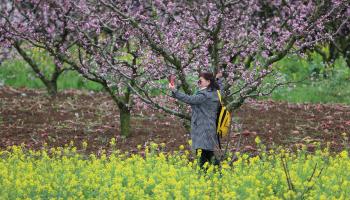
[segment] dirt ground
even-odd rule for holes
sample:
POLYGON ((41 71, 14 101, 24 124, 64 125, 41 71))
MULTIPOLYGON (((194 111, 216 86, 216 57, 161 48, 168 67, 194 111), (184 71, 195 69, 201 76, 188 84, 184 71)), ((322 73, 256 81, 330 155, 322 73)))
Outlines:
MULTIPOLYGON (((172 118, 167 114, 149 110, 145 111, 135 110, 132 119, 132 129, 130 137, 125 138, 120 135, 118 109, 109 96, 103 93, 92 93, 74 90, 65 91, 60 94, 56 100, 49 100, 44 91, 24 89, 16 89, 8 87, 0 87, 0 149, 4 149, 8 146, 24 144, 27 148, 40 149, 46 142, 49 147, 63 146, 73 141, 78 150, 82 148, 82 142, 86 141, 88 145, 86 152, 100 153, 102 149, 110 148, 109 140, 114 137, 117 142, 116 147, 123 151, 138 152, 137 145, 145 146, 152 142, 165 143, 165 151, 178 150, 180 145, 185 145, 185 148, 189 149, 188 141, 189 135, 178 118, 172 118)), ((304 144, 312 151, 315 147, 314 142, 320 142, 323 146, 329 143, 332 151, 339 151, 350 146, 347 138, 350 133, 350 106, 334 104, 293 104, 282 102, 250 100, 233 114, 234 118, 233 132, 223 142, 224 147, 229 141, 229 149, 237 151, 256 151, 255 137, 259 136, 263 144, 270 148, 281 146, 293 149, 304 144)))

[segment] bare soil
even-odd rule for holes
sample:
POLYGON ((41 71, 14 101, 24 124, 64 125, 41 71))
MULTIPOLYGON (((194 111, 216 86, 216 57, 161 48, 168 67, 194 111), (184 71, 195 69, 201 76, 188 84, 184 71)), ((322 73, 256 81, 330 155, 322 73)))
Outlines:
MULTIPOLYGON (((178 118, 174 118, 162 112, 150 110, 133 110, 131 135, 127 138, 120 135, 119 128, 119 116, 117 106, 106 93, 92 93, 75 90, 64 91, 54 100, 48 98, 42 90, 16 89, 8 87, 0 87, 0 149, 4 149, 9 146, 22 144, 31 149, 42 149, 45 143, 50 147, 67 146, 72 140, 78 149, 82 149, 82 141, 88 142, 87 153, 99 153, 104 149, 110 148, 110 139, 116 138, 116 147, 122 151, 134 152, 143 151, 137 149, 138 144, 144 147, 152 142, 165 144, 164 151, 178 150, 180 145, 184 145, 188 149, 189 132, 182 126, 182 121, 178 118)), ((350 132, 350 106, 334 104, 294 104, 283 102, 249 100, 240 109, 233 113, 234 119, 234 126, 230 136, 222 141, 224 147, 229 141, 229 149, 237 151, 257 151, 255 139, 258 135, 263 144, 270 148, 281 146, 293 149, 305 145, 311 152, 315 147, 314 142, 320 142, 323 147, 328 143, 332 151, 336 152, 349 147, 347 136, 350 132)))

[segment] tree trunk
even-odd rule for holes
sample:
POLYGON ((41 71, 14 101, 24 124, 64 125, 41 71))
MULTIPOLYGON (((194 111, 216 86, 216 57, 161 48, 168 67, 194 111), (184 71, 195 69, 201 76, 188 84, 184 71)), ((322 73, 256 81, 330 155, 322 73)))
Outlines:
POLYGON ((346 62, 348 67, 350 68, 350 53, 348 53, 348 54, 344 56, 346 62))
POLYGON ((21 44, 18 40, 14 45, 17 51, 32 69, 38 78, 42 81, 46 88, 48 93, 51 97, 56 97, 57 93, 57 81, 58 77, 62 71, 57 70, 57 66, 56 65, 56 70, 54 74, 53 73, 53 77, 50 81, 47 77, 46 78, 44 74, 40 69, 38 63, 36 63, 34 59, 33 59, 26 53, 24 49, 22 49, 21 44))
POLYGON ((57 80, 53 80, 55 81, 52 81, 45 83, 45 85, 47 89, 47 91, 50 96, 50 97, 55 98, 57 95, 57 80))
POLYGON ((131 113, 129 109, 123 106, 124 107, 119 107, 120 113, 120 131, 122 136, 128 137, 130 134, 130 130, 131 128, 130 123, 131 117, 131 113))

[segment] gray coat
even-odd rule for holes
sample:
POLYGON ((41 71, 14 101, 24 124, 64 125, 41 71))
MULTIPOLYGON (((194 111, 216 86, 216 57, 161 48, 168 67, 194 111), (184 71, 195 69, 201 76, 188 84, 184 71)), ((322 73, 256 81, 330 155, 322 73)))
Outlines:
POLYGON ((199 91, 194 95, 187 95, 177 91, 172 92, 173 97, 181 101, 190 105, 192 110, 191 123, 191 132, 192 146, 192 150, 201 149, 209 150, 213 151, 218 148, 218 139, 216 133, 216 123, 217 113, 219 105, 219 101, 218 96, 216 90, 211 90, 206 88, 199 91))

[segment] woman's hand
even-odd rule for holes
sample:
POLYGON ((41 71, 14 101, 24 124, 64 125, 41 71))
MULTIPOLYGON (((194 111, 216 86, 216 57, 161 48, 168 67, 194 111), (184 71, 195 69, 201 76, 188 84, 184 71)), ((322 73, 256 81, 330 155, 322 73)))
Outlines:
POLYGON ((175 91, 176 89, 176 88, 175 84, 173 84, 169 83, 168 87, 171 91, 175 91))
POLYGON ((216 79, 220 79, 222 76, 223 78, 223 74, 221 70, 217 72, 219 73, 216 74, 216 79))

